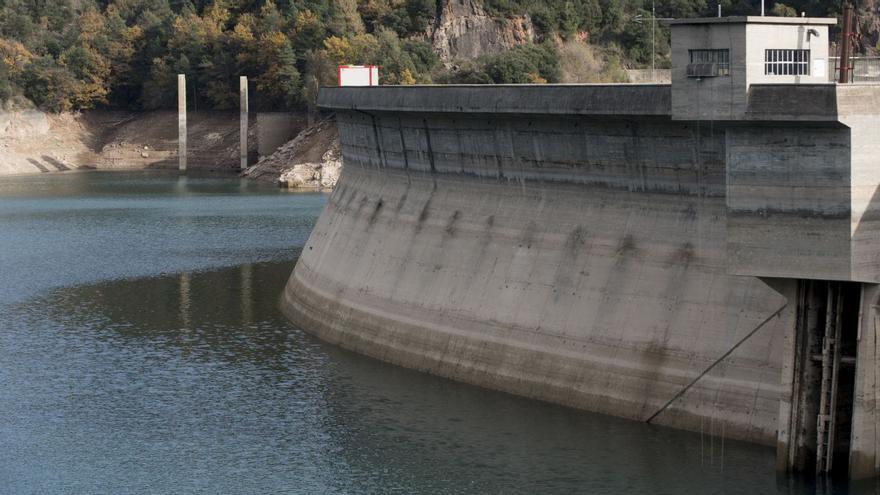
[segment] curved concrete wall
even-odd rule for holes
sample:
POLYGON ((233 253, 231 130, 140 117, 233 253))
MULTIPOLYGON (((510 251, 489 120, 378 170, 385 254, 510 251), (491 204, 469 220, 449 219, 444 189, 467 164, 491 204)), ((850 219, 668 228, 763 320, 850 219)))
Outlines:
POLYGON ((784 342, 795 318, 784 297, 756 278, 726 274, 725 137, 710 125, 674 122, 657 115, 620 119, 591 115, 545 115, 357 110, 336 108, 346 166, 285 289, 282 306, 294 323, 328 341, 386 361, 494 389, 638 420, 647 420, 759 326, 758 330, 656 417, 656 423, 768 444, 776 440, 784 342))

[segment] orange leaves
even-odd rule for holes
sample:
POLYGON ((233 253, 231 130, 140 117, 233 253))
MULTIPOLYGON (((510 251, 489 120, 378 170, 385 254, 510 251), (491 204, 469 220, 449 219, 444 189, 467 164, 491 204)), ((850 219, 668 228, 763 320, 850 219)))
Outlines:
POLYGON ((6 67, 10 75, 15 76, 18 74, 30 63, 34 56, 23 44, 17 41, 0 38, 0 60, 6 67))

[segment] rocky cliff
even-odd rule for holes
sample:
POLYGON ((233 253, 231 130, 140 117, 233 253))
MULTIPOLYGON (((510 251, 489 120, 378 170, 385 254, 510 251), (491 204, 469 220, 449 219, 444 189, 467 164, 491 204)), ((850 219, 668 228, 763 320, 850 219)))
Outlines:
POLYGON ((325 119, 302 131, 292 140, 282 146, 271 155, 261 158, 258 163, 244 171, 241 175, 246 178, 279 183, 282 186, 294 189, 327 190, 334 188, 341 171, 342 162, 339 136, 334 119, 325 119))
POLYGON ((506 18, 497 18, 490 16, 476 0, 439 0, 438 14, 429 28, 427 34, 436 52, 445 63, 455 59, 472 59, 484 54, 497 52, 535 40, 535 29, 528 14, 506 18))

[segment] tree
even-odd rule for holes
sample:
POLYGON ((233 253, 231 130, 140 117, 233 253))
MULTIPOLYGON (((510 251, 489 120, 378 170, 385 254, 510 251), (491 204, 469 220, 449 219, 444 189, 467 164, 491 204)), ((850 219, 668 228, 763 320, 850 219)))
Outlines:
POLYGON ((781 3, 774 3, 772 8, 770 12, 772 16, 787 17, 797 17, 797 11, 793 8, 781 3))
POLYGON ((363 20, 358 10, 357 0, 333 0, 334 14, 331 24, 331 31, 337 35, 353 35, 365 33, 365 28, 363 20))
POLYGON ((316 14, 309 10, 306 10, 299 13, 296 18, 294 25, 294 45, 297 50, 303 51, 316 48, 320 46, 322 40, 325 36, 326 31, 324 26, 316 14))
POLYGON ((529 44, 523 45, 507 51, 483 59, 484 70, 493 82, 501 84, 521 84, 541 82, 556 82, 560 79, 559 56, 557 50, 552 44, 546 43, 541 45, 529 44))
POLYGON ((2 104, 14 96, 14 87, 7 68, 5 64, 0 64, 0 106, 2 104))
POLYGON ((27 67, 22 75, 22 85, 24 89, 24 95, 38 106, 47 110, 57 112, 68 111, 74 109, 73 102, 73 96, 76 92, 77 83, 70 72, 58 66, 51 56, 46 55, 35 59, 27 67))
POLYGON ((270 103, 283 107, 290 107, 301 101, 302 95, 300 89, 301 85, 300 74, 296 67, 296 60, 290 40, 283 34, 279 32, 261 35, 258 41, 258 49, 261 72, 255 79, 255 87, 270 103))

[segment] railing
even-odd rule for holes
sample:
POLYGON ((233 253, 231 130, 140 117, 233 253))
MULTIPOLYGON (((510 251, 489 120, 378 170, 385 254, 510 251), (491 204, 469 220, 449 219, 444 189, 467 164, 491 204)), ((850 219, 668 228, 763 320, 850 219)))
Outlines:
MULTIPOLYGON (((853 57, 851 60, 852 71, 850 75, 850 82, 880 82, 880 57, 853 57)), ((830 57, 828 66, 829 78, 830 81, 837 81, 839 73, 838 67, 839 63, 839 57, 830 57)))

